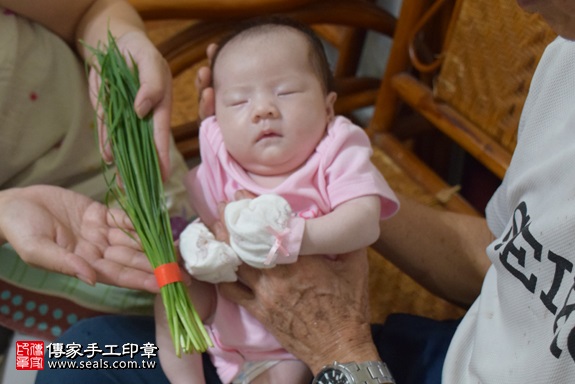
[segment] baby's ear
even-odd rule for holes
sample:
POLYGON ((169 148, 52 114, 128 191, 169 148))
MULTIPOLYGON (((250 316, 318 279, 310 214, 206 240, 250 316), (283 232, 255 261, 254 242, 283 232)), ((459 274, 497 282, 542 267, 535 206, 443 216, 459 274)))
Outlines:
POLYGON ((328 121, 330 121, 334 118, 335 114, 334 105, 337 98, 337 93, 333 92, 329 92, 327 95, 325 100, 327 117, 328 117, 328 121))

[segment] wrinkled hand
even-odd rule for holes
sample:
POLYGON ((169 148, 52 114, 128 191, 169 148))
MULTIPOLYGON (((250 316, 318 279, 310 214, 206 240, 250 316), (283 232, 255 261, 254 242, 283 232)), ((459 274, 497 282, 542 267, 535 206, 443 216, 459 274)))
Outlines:
POLYGON ((325 365, 336 360, 341 362, 379 360, 378 355, 372 342, 369 323, 367 284, 368 269, 366 251, 360 251, 338 256, 335 261, 322 256, 303 256, 296 263, 279 265, 271 269, 257 269, 244 265, 240 266, 238 275, 242 283, 220 283, 220 292, 230 300, 243 306, 267 328, 287 350, 303 361, 316 373, 325 365))
MULTIPOLYGON (((195 81, 195 85, 200 95, 199 105, 199 109, 198 113, 201 120, 203 120, 208 117, 214 115, 215 111, 215 97, 213 87, 211 86, 212 80, 212 74, 209 66, 205 66, 198 69, 195 81)), ((217 44, 210 44, 207 49, 207 54, 208 62, 210 63, 214 56, 217 49, 217 44)))
MULTIPOLYGON (((118 38, 117 43, 120 51, 124 53, 130 63, 128 52, 137 64, 139 69, 140 88, 135 98, 134 108, 138 116, 143 118, 153 110, 154 137, 159 159, 163 179, 166 180, 169 176, 170 165, 169 157, 170 126, 172 98, 172 76, 167 62, 157 49, 142 31, 129 32, 118 38)), ((111 162, 113 158, 111 149, 107 140, 106 129, 99 118, 99 128, 100 148, 105 162, 111 162)), ((97 98, 100 80, 96 69, 92 69, 90 73, 90 94, 93 105, 98 107, 97 98)))
POLYGON ((129 288, 158 292, 158 287, 150 265, 137 242, 124 231, 129 231, 134 236, 132 224, 126 214, 121 210, 111 209, 80 194, 62 188, 50 186, 33 186, 24 188, 6 190, 0 193, 0 245, 5 240, 10 243, 23 260, 30 265, 77 277, 90 284, 98 282, 129 288))

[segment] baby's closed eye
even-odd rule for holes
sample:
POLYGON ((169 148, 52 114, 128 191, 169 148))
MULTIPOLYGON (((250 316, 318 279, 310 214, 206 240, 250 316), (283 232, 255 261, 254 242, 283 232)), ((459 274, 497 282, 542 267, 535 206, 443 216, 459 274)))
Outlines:
POLYGON ((224 105, 228 107, 234 107, 241 106, 247 104, 248 100, 248 98, 229 98, 231 99, 224 100, 224 105))
POLYGON ((300 93, 301 93, 301 91, 297 89, 289 89, 285 90, 282 90, 277 92, 278 97, 283 97, 296 95, 300 93))

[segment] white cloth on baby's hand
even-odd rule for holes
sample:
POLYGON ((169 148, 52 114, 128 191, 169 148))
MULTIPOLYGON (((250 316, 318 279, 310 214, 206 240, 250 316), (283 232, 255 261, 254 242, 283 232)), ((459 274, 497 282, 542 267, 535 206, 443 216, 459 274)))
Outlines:
POLYGON ((230 245, 242 261, 257 268, 270 268, 278 264, 292 263, 296 261, 300 250, 305 224, 305 219, 293 215, 292 210, 288 202, 280 196, 271 194, 265 194, 253 199, 248 199, 232 202, 227 205, 225 211, 225 221, 230 237, 230 245))
POLYGON ((223 242, 218 241, 206 226, 199 221, 195 221, 187 226, 180 236, 179 245, 180 252, 185 262, 185 268, 192 276, 198 280, 214 283, 227 282, 233 282, 237 280, 236 272, 241 261, 230 246, 223 242))

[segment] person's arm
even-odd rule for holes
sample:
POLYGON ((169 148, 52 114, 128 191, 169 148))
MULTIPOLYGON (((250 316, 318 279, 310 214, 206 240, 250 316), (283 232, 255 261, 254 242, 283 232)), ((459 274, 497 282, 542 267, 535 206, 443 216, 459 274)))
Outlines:
MULTIPOLYGON (((127 57, 128 53, 138 66, 140 86, 134 102, 134 108, 139 117, 144 117, 153 110, 154 136, 162 174, 164 181, 169 177, 169 146, 171 131, 170 125, 172 100, 171 96, 172 88, 172 79, 170 70, 167 62, 147 36, 144 25, 139 15, 127 1, 121 0, 96 0, 82 17, 77 26, 75 33, 78 50, 87 61, 91 62, 91 54, 85 46, 98 47, 98 43, 106 45, 108 29, 115 38, 119 48, 127 57)), ((107 144, 107 135, 104 127, 100 124, 99 129, 100 143, 104 159, 109 161, 113 160, 111 150, 107 144)), ((97 70, 92 69, 90 76, 90 82, 91 96, 96 95, 99 84, 97 70)), ((97 101, 93 99, 93 103, 97 106, 97 101)))
MULTIPOLYGON (((91 62, 92 55, 87 47, 106 46, 108 29, 116 39, 122 52, 129 52, 139 67, 140 87, 133 106, 138 116, 143 117, 153 110, 155 140, 164 179, 169 176, 169 148, 171 101, 171 73, 165 60, 147 36, 142 20, 131 4, 124 0, 0 0, 0 6, 10 9, 18 14, 42 25, 53 32, 65 41, 87 61, 91 62)), ((92 70, 90 74, 90 95, 95 106, 97 105, 98 81, 97 71, 92 70)), ((106 134, 103 126, 99 126, 102 153, 106 161, 112 161, 111 151, 106 142, 106 134)))
POLYGON ((419 283, 434 293, 453 302, 466 306, 470 305, 479 294, 484 277, 491 263, 486 254, 486 248, 494 238, 484 218, 443 211, 420 204, 411 199, 400 196, 400 211, 393 217, 380 223, 381 232, 379 240, 374 244, 374 248, 419 283))
POLYGON ((42 25, 57 35, 70 45, 75 47, 76 41, 75 42, 76 29, 81 19, 88 10, 98 0, 49 0, 45 1, 31 0, 0 0, 0 6, 11 10, 18 14, 42 25))
POLYGON ((159 290, 151 267, 139 244, 134 240, 136 236, 131 223, 126 214, 118 209, 111 209, 78 193, 58 187, 38 185, 22 188, 16 188, 0 191, 0 245, 8 242, 25 262, 33 266, 77 277, 90 285, 99 282, 130 288, 146 290, 155 293, 159 290))
POLYGON ((371 195, 350 200, 336 207, 332 212, 318 218, 306 220, 300 251, 300 255, 327 254, 337 254, 350 252, 373 244, 379 236, 379 220, 381 208, 380 197, 371 195))
POLYGON ((95 47, 99 41, 106 42, 108 26, 115 36, 121 36, 128 32, 144 32, 143 22, 135 10, 127 1, 121 0, 47 0, 43 1, 33 0, 0 0, 0 5, 18 14, 42 25, 60 37, 72 47, 77 47, 79 52, 86 58, 88 52, 79 40, 83 40, 88 44, 95 47))

